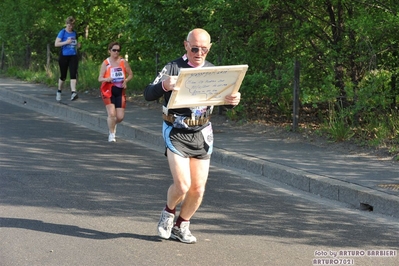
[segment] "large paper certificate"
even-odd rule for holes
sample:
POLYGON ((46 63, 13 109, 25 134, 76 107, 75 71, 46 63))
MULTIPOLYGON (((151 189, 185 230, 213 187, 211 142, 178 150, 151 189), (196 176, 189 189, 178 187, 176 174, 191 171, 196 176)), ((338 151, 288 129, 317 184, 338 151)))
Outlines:
POLYGON ((187 107, 219 105, 225 105, 224 98, 228 95, 238 92, 249 65, 235 65, 231 66, 222 66, 198 68, 181 68, 176 84, 176 89, 172 93, 167 108, 170 109, 187 107))

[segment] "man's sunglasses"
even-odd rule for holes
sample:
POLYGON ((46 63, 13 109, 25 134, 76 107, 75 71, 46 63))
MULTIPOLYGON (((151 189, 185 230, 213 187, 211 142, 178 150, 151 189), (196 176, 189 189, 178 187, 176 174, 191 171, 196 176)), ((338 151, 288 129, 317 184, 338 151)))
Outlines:
POLYGON ((190 51, 194 53, 198 53, 200 50, 200 48, 203 54, 207 54, 209 51, 209 49, 208 48, 200 47, 191 47, 191 45, 188 41, 187 43, 188 43, 190 47, 190 51))
POLYGON ((112 52, 120 52, 122 50, 118 49, 111 49, 112 52))

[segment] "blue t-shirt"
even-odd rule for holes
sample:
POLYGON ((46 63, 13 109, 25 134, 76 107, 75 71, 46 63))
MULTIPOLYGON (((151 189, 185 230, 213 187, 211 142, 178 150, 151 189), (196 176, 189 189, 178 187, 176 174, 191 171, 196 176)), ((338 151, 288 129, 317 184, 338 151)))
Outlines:
POLYGON ((62 51, 62 55, 66 56, 70 56, 78 54, 77 53, 76 47, 77 45, 77 35, 75 31, 74 31, 70 33, 64 29, 62 30, 61 30, 57 36, 57 38, 60 38, 62 43, 63 42, 65 41, 69 38, 73 39, 71 40, 73 41, 69 44, 65 45, 61 47, 62 51))

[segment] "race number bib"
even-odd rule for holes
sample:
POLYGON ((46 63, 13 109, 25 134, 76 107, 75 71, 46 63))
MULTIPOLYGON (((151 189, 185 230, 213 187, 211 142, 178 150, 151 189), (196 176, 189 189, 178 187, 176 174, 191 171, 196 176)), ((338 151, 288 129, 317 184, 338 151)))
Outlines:
POLYGON ((119 83, 123 82, 125 78, 124 75, 123 69, 120 67, 113 67, 115 68, 111 68, 111 74, 112 82, 115 83, 119 83))
POLYGON ((205 114, 206 114, 207 108, 207 106, 198 106, 196 107, 191 107, 190 109, 192 113, 192 115, 196 117, 200 117, 205 114))
POLYGON ((214 140, 213 136, 213 132, 211 123, 209 123, 209 125, 202 129, 201 132, 203 136, 205 141, 208 145, 209 146, 213 146, 213 140, 214 140))

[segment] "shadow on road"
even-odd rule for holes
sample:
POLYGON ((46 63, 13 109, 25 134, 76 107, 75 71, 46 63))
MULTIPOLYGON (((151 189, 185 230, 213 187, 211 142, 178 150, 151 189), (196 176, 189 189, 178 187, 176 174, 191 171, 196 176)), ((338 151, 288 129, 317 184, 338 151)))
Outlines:
POLYGON ((8 218, 2 217, 4 218, 0 218, 0 228, 17 228, 36 231, 54 234, 56 234, 77 237, 90 239, 105 240, 119 238, 132 238, 147 241, 158 242, 162 241, 156 236, 144 235, 128 233, 112 233, 94 230, 93 229, 83 228, 77 226, 42 222, 44 221, 30 219, 8 218))

